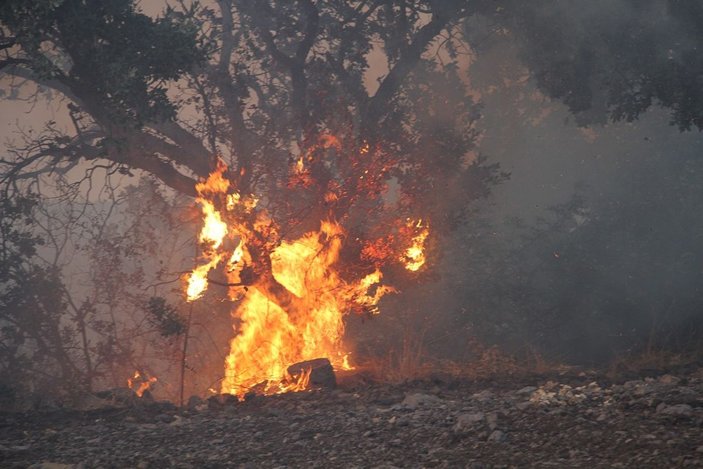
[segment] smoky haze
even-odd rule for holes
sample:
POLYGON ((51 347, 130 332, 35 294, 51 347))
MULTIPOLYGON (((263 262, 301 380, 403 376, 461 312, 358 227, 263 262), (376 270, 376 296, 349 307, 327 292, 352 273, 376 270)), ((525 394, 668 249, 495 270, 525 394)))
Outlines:
MULTIPOLYGON (((387 127, 401 132, 413 125, 431 137, 392 143, 430 167, 447 166, 429 189, 400 170, 388 177, 384 204, 400 206, 412 185, 428 197, 406 205, 403 210, 428 210, 442 228, 429 233, 426 268, 413 277, 388 269, 387 279, 400 279, 398 291, 380 301, 380 316, 348 316, 347 341, 357 357, 427 360, 450 359, 461 363, 480 359, 492 345, 517 358, 539 356, 555 363, 603 365, 625 356, 660 351, 679 353, 699 352, 703 343, 703 212, 703 138, 702 61, 696 58, 703 39, 697 2, 607 0, 506 2, 495 11, 480 11, 451 25, 458 43, 435 41, 429 49, 437 62, 414 69, 404 99, 385 103, 397 112, 374 128, 363 128, 360 117, 343 118, 364 107, 346 95, 363 90, 370 103, 401 54, 394 49, 410 36, 393 37, 379 25, 364 32, 374 39, 372 46, 348 59, 368 62, 369 67, 351 70, 358 87, 326 89, 322 54, 334 41, 324 43, 307 72, 314 102, 341 103, 339 112, 320 110, 316 130, 336 124, 382 133, 387 127), (485 157, 485 165, 498 165, 473 178, 450 178, 485 157), (418 110, 423 99, 445 104, 418 110), (466 114, 457 125, 456 102, 466 114), (456 71, 457 79, 447 86, 447 76, 456 71)), ((41 257, 41 271, 61 293, 61 302, 69 320, 79 323, 94 314, 93 332, 73 328, 69 343, 101 357, 97 382, 118 386, 136 370, 161 377, 160 392, 172 399, 217 390, 232 334, 243 321, 230 315, 242 297, 227 293, 224 273, 199 303, 184 303, 182 278, 204 252, 194 247, 200 213, 191 200, 142 167, 101 165, 106 152, 67 158, 60 170, 20 180, 23 190, 38 194, 34 225, 17 215, 21 236, 39 235, 44 239, 23 255, 41 257), (103 338, 113 334, 135 343, 147 334, 155 338, 137 350, 103 338), (192 375, 183 390, 184 373, 192 375)), ((286 187, 279 179, 291 161, 306 163, 300 150, 305 139, 295 96, 274 95, 276 87, 293 88, 295 80, 272 79, 270 96, 246 81, 266 75, 258 67, 279 71, 279 63, 264 56, 238 77, 246 88, 230 103, 194 90, 226 88, 217 81, 174 81, 161 97, 179 104, 177 118, 199 140, 197 148, 240 164, 234 141, 260 159, 259 174, 250 184, 266 188, 265 205, 286 187), (237 133, 228 105, 246 103, 244 132, 237 133), (204 119, 209 105, 224 118, 204 119)), ((0 76, 0 135, 4 162, 18 157, 17 149, 36 138, 49 120, 54 137, 80 127, 66 102, 31 84, 18 85, 18 77, 0 76)), ((284 35, 307 23, 291 13, 292 22, 280 31, 284 52, 298 44, 284 35)), ((31 352, 3 367, 3 376, 8 376, 37 357, 31 352)), ((163 1, 139 3, 150 18, 158 17, 163 1)), ((37 296, 47 284, 27 285, 28 296, 37 296)), ((308 220, 292 226, 289 236, 304 231, 308 220)), ((304 202, 302 192, 289 197, 290 205, 304 202)), ((242 17, 266 21, 242 7, 242 17)), ((415 26, 431 22, 423 9, 415 26)), ((366 213, 358 210, 348 218, 365 220, 366 213)), ((315 168, 321 171, 338 170, 332 163, 315 168)), ((190 168, 193 181, 203 176, 190 168)), ((174 158, 179 172, 186 165, 174 158)), ((243 53, 237 60, 255 60, 243 53)), ((169 159, 157 151, 155 160, 169 159)))
MULTIPOLYGON (((478 34, 477 55, 466 74, 482 104, 481 137, 478 149, 510 174, 509 180, 495 187, 488 199, 477 203, 467 226, 446 246, 435 281, 398 299, 398 310, 416 318, 408 335, 439 355, 455 359, 478 358, 484 349, 470 346, 474 334, 523 354, 537 350, 549 360, 598 365, 642 351, 699 349, 701 342, 701 231, 703 220, 698 210, 703 138, 698 130, 681 131, 672 120, 672 110, 656 106, 629 122, 607 122, 606 91, 595 75, 590 86, 591 105, 574 114, 563 102, 547 97, 522 61, 526 46, 507 37, 478 34)), ((527 8, 534 17, 548 18, 564 30, 574 49, 587 42, 595 62, 656 61, 656 56, 637 57, 640 51, 628 51, 633 55, 612 57, 614 45, 606 39, 615 30, 634 24, 651 26, 660 40, 656 51, 674 61, 687 49, 696 51, 700 32, 671 15, 665 2, 579 2, 540 2, 527 8)), ((402 331, 402 321, 387 326, 402 331)), ((479 32, 484 25, 480 19, 473 25, 479 32)))

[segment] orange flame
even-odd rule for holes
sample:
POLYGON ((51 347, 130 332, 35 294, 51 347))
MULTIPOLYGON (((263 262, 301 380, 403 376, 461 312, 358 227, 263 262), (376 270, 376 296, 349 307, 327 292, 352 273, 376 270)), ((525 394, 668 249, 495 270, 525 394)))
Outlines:
POLYGON ((230 345, 230 352, 226 362, 225 378, 222 387, 223 392, 243 396, 248 390, 264 381, 268 382, 266 394, 291 390, 284 380, 287 367, 294 363, 321 357, 328 357, 336 368, 350 368, 342 349, 341 341, 344 330, 343 317, 351 301, 372 307, 389 288, 378 287, 373 295, 367 294, 370 285, 381 280, 380 271, 356 284, 346 284, 333 269, 342 245, 342 228, 334 222, 323 222, 319 231, 307 233, 295 241, 283 241, 271 256, 273 277, 297 299, 284 310, 262 286, 251 288, 243 302, 234 314, 241 321, 241 325, 230 345))
MULTIPOLYGON (((344 315, 354 308, 374 313, 378 312, 377 304, 386 293, 395 292, 392 288, 381 284, 382 274, 379 269, 355 282, 344 281, 336 271, 345 232, 335 221, 322 221, 319 230, 309 232, 294 240, 280 240, 270 254, 272 280, 257 279, 244 291, 239 292, 242 300, 232 314, 235 334, 230 344, 221 391, 242 397, 253 390, 266 394, 304 390, 309 386, 309 371, 294 378, 288 375, 287 368, 294 363, 325 357, 338 369, 352 369, 342 340, 344 331, 344 315), (273 294, 272 286, 276 282, 289 298, 281 304, 281 294, 273 294)), ((187 278, 186 294, 189 302, 199 298, 208 287, 207 273, 226 260, 226 272, 230 283, 238 283, 244 267, 253 261, 246 244, 253 239, 278 239, 276 226, 260 208, 252 227, 236 217, 251 213, 256 204, 256 199, 236 193, 228 194, 230 186, 221 181, 226 167, 219 164, 217 170, 205 181, 196 187, 200 195, 197 200, 202 209, 204 224, 200 239, 205 246, 202 262, 187 278), (219 212, 211 198, 224 200, 226 212, 219 212), (226 251, 238 241, 231 254, 226 251)), ((335 138, 321 141, 325 148, 340 144, 335 138)))
POLYGON ((426 262, 425 249, 425 242, 429 234, 429 227, 420 219, 416 222, 409 219, 406 226, 415 231, 415 235, 412 238, 412 245, 406 249, 401 257, 401 260, 408 271, 415 272, 419 270, 426 262))
MULTIPOLYGON (((200 232, 199 239, 206 247, 204 255, 206 263, 197 267, 188 275, 186 294, 189 302, 201 297, 208 286, 207 276, 210 270, 214 269, 222 259, 222 255, 216 252, 221 246, 228 233, 228 227, 214 204, 207 196, 213 196, 219 194, 225 194, 229 188, 229 181, 225 179, 223 175, 226 170, 224 163, 218 161, 217 169, 204 181, 196 184, 196 190, 199 195, 195 202, 201 205, 204 218, 203 226, 200 232)), ((230 206, 230 198, 228 197, 226 206, 230 206)))
POLYGON ((311 375, 312 373, 312 368, 303 369, 297 377, 290 376, 289 374, 288 380, 289 380, 288 384, 282 385, 284 386, 280 389, 284 392, 299 392, 308 389, 311 375))
POLYGON ((142 376, 139 371, 135 371, 132 377, 127 379, 127 384, 129 388, 133 390, 138 397, 142 397, 145 392, 150 389, 152 384, 158 381, 156 377, 152 377, 142 376))

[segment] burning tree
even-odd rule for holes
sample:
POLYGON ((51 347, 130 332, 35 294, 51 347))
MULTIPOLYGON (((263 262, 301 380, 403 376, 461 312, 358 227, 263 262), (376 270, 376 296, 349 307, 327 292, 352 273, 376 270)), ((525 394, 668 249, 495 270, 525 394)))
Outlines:
POLYGON ((439 237, 460 224, 470 201, 483 195, 502 176, 473 151, 479 114, 460 72, 470 51, 458 35, 458 21, 483 9, 483 2, 438 1, 298 1, 294 2, 227 0, 169 8, 157 19, 139 13, 132 1, 65 0, 57 2, 6 1, 0 9, 2 28, 0 69, 13 88, 65 99, 70 131, 53 124, 14 149, 13 157, 1 161, 6 192, 56 176, 73 185, 96 172, 148 173, 176 191, 195 196, 206 221, 200 236, 201 256, 187 283, 188 300, 195 300, 211 282, 226 286, 230 299, 239 302, 234 314, 235 328, 222 389, 239 395, 263 380, 281 381, 290 363, 326 355, 338 366, 346 366, 346 351, 341 345, 344 313, 373 314, 382 294, 415 282, 439 237))

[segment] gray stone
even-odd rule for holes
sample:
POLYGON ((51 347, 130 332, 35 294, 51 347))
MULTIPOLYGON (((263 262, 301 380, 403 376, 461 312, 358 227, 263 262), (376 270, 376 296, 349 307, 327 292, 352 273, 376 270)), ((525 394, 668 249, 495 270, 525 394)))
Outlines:
POLYGON ((408 394, 401 403, 401 407, 410 410, 414 410, 420 407, 428 407, 440 403, 441 399, 436 396, 427 394, 420 393, 408 394))
POLYGON ((537 390, 537 387, 533 386, 525 386, 516 392, 516 394, 521 395, 530 395, 535 391, 537 390))
POLYGON ((477 393, 476 393, 471 396, 472 399, 482 403, 489 401, 494 398, 494 397, 493 393, 489 390, 484 390, 477 393))
POLYGON ((483 422, 485 418, 485 414, 482 412, 475 412, 471 413, 467 413, 461 414, 457 417, 456 422, 454 426, 454 431, 463 431, 471 428, 478 424, 483 422))
POLYGON ((680 404, 672 405, 660 404, 657 408, 657 413, 664 415, 685 416, 689 416, 692 414, 693 410, 691 406, 687 404, 680 404))
POLYGON ((498 426, 497 421, 498 423, 498 414, 494 412, 493 413, 489 413, 486 417, 486 419, 488 426, 490 430, 495 430, 498 426))
POLYGON ((199 396, 193 395, 188 400, 187 405, 187 409, 190 410, 200 410, 204 407, 205 403, 205 401, 201 398, 199 396))
POLYGON ((670 385, 676 385, 681 381, 678 377, 668 374, 667 374, 660 376, 658 380, 661 384, 670 385))
POLYGON ((125 387, 119 387, 97 392, 95 394, 98 398, 103 399, 113 405, 133 405, 138 398, 134 391, 125 387))
POLYGON ((530 407, 531 406, 531 402, 529 401, 524 401, 526 402, 522 402, 515 404, 515 406, 518 410, 523 411, 530 407))
POLYGON ((72 469, 76 466, 72 464, 65 464, 53 462, 43 462, 39 463, 33 464, 28 467, 28 469, 72 469))

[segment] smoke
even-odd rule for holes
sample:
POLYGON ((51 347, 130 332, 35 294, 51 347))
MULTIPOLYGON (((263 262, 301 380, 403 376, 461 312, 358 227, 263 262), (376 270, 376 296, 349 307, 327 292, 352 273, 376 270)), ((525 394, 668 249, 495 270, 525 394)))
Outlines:
MULTIPOLYGON (((476 145, 466 157, 467 163, 483 154, 511 177, 492 188, 489 197, 470 204, 465 220, 454 220, 454 214, 465 212, 468 196, 475 197, 471 179, 459 179, 432 189, 427 207, 445 223, 459 227, 449 236, 428 238, 428 266, 395 295, 388 295, 381 304, 382 315, 369 320, 351 317, 347 333, 359 354, 382 354, 411 342, 418 351, 459 360, 476 359, 475 341, 498 345, 518 354, 533 348, 553 359, 581 363, 605 362, 619 355, 658 348, 676 350, 701 346, 703 253, 700 235, 703 231, 703 190, 699 189, 703 169, 701 133, 679 131, 703 111, 692 90, 701 81, 688 81, 694 73, 701 36, 700 7, 694 2, 611 0, 553 2, 545 0, 506 6, 504 16, 472 18, 462 27, 472 50, 458 61, 465 69, 462 83, 435 93, 447 103, 465 102, 473 135, 457 135, 444 131, 457 119, 452 106, 435 106, 435 114, 421 116, 430 132, 463 144, 462 138, 475 139, 476 145), (634 83, 652 99, 634 102, 627 86, 634 83), (463 81, 471 86, 467 94, 459 93, 463 81), (636 80, 652 70, 647 82, 636 80)), ((4 99, 0 139, 14 135, 16 123, 28 127, 53 118, 62 128, 70 125, 66 109, 53 102, 45 106, 4 99)), ((221 368, 223 346, 231 334, 229 328, 214 328, 221 334, 193 347, 199 358, 193 369, 221 368)), ((174 265, 158 265, 158 255, 127 259, 143 268, 142 277, 177 272, 191 255, 181 253, 170 259, 174 265)), ((372 90, 389 66, 380 50, 373 49, 364 82, 372 90)), ((66 271, 67 288, 86 296, 77 279, 92 274, 77 254, 66 271)), ((228 304, 217 304, 214 297, 201 309, 217 312, 207 323, 228 322, 228 304)), ((458 155, 429 142, 432 165, 458 155)), ((177 298, 179 293, 169 283, 138 294, 177 298)), ((123 216, 111 219, 115 234, 128 239, 123 216)), ((135 270, 130 263, 123 269, 126 283, 135 270)), ((415 70, 428 76, 442 73, 441 69, 415 70)), ((174 252, 186 245, 173 238, 174 252)), ((425 91, 418 88, 412 98, 422 99, 425 91)), ((197 388, 207 389, 204 376, 197 388)), ((153 233, 168 231, 156 225, 153 233)))
POLYGON ((678 116, 668 108, 655 106, 630 121, 608 122, 609 102, 608 71, 640 67, 640 61, 678 61, 700 42, 699 31, 686 21, 681 5, 664 2, 530 2, 522 22, 552 26, 540 31, 531 30, 530 45, 520 41, 521 35, 485 35, 486 24, 476 21, 467 28, 477 40, 477 57, 467 75, 482 103, 480 151, 510 174, 510 180, 494 188, 491 198, 477 204, 473 216, 446 248, 435 281, 408 295, 401 309, 410 305, 418 311, 417 328, 429 327, 427 346, 436 355, 458 358, 467 357, 467 337, 473 335, 490 344, 496 343, 518 353, 534 348, 553 359, 581 363, 602 363, 624 354, 663 349, 680 350, 699 347, 703 330, 699 313, 702 303, 700 266, 703 260, 699 247, 703 218, 697 208, 703 201, 703 193, 696 188, 703 165, 700 159, 703 139, 698 132, 682 132, 672 121, 678 116), (568 101, 575 95, 561 94, 560 100, 548 98, 551 89, 525 66, 541 67, 535 58, 538 46, 553 48, 550 83, 569 83, 579 92, 571 67, 553 67, 556 59, 588 49, 590 56, 584 91, 590 102, 568 101), (612 43, 620 30, 647 44, 646 52, 612 43))

